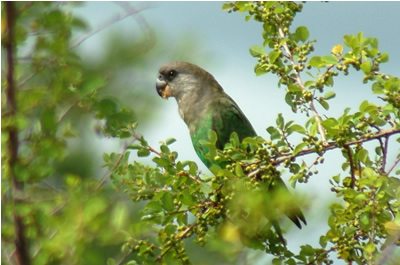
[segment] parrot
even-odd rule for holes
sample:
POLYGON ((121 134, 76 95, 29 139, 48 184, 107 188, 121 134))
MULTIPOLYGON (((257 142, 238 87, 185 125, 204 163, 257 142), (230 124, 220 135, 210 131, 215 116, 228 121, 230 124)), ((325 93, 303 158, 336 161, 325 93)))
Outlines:
MULTIPOLYGON (((225 144, 230 142, 230 137, 233 132, 236 132, 240 141, 247 137, 253 137, 258 136, 250 122, 233 99, 226 93, 221 86, 211 74, 197 65, 186 62, 171 62, 160 67, 156 84, 156 89, 159 96, 165 99, 170 97, 174 97, 178 106, 178 112, 188 127, 194 149, 201 161, 209 168, 215 163, 206 157, 208 150, 201 144, 202 140, 208 140, 209 131, 212 130, 217 134, 217 141, 215 146, 220 150, 224 149, 225 144)), ((301 222, 306 225, 306 220, 302 212, 295 202, 291 203, 291 207, 284 212, 299 229, 303 228, 301 222)), ((277 189, 287 197, 292 198, 290 193, 282 179, 279 176, 275 181, 275 187, 267 187, 267 192, 277 189)), ((269 219, 278 235, 285 244, 280 228, 275 219, 276 215, 267 219, 269 219)))

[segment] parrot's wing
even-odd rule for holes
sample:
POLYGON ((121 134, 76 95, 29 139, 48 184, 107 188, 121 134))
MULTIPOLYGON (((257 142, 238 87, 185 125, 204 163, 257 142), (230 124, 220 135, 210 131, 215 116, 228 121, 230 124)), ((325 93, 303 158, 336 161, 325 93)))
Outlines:
POLYGON ((236 132, 238 134, 240 141, 247 137, 252 137, 256 136, 256 132, 249 121, 234 101, 230 97, 226 95, 226 97, 220 98, 212 102, 213 106, 212 107, 213 111, 212 122, 212 128, 217 134, 218 138, 217 142, 216 147, 222 150, 225 143, 229 143, 232 132, 236 132))

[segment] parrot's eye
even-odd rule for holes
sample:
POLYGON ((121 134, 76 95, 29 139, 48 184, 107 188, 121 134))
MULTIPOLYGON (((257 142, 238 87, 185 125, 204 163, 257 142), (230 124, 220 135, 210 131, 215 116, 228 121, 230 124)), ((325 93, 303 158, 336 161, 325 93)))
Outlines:
POLYGON ((175 70, 171 70, 168 74, 168 79, 171 80, 176 76, 177 72, 175 70))

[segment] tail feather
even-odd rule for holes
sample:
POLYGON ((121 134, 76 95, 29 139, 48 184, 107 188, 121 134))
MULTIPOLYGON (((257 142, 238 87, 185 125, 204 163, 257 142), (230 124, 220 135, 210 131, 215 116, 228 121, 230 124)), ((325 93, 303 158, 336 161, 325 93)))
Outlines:
POLYGON ((300 229, 302 228, 302 226, 301 222, 303 222, 304 225, 308 225, 307 224, 306 220, 302 212, 298 207, 294 212, 286 212, 286 214, 293 223, 300 229))
POLYGON ((270 192, 272 192, 278 206, 277 208, 281 208, 282 210, 295 225, 300 229, 302 228, 302 224, 307 225, 305 217, 303 213, 297 204, 294 197, 289 191, 285 184, 281 178, 276 178, 275 183, 271 182, 269 188, 270 192))

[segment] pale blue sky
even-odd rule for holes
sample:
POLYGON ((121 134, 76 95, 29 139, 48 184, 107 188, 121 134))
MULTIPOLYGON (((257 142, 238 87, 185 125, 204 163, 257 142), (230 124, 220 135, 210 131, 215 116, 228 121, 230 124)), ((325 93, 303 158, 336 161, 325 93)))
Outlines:
MULTIPOLYGON (((211 73, 239 105, 260 135, 267 138, 269 136, 265 129, 274 124, 278 113, 284 113, 286 120, 293 119, 300 124, 307 120, 303 115, 292 113, 289 107, 284 101, 284 89, 277 89, 277 79, 274 75, 255 76, 253 69, 257 61, 249 53, 249 46, 262 44, 261 29, 262 25, 254 21, 245 22, 243 13, 229 13, 221 9, 223 2, 137 2, 131 3, 135 8, 150 7, 140 13, 155 31, 157 40, 156 52, 150 53, 147 59, 149 67, 140 71, 141 86, 135 89, 149 90, 156 98, 155 82, 158 70, 161 65, 170 61, 172 56, 178 54, 179 44, 184 39, 193 39, 196 43, 188 53, 172 59, 188 61, 199 65, 211 73)), ((400 2, 309 2, 304 5, 303 11, 296 16, 294 27, 306 25, 310 32, 310 39, 317 39, 314 55, 328 55, 335 44, 343 43, 343 34, 355 34, 363 30, 365 36, 377 37, 380 41, 380 51, 390 53, 390 61, 381 67, 382 72, 400 76, 400 2)), ((303 238, 295 244, 309 243, 317 247, 320 234, 326 231, 327 227, 317 225, 326 220, 326 212, 321 212, 322 202, 335 197, 330 192, 328 181, 331 176, 340 173, 341 157, 340 153, 330 152, 327 156, 325 168, 320 168, 320 174, 311 179, 311 185, 299 185, 298 190, 307 193, 313 204, 311 212, 307 213, 309 225, 303 230, 292 229, 288 237, 303 238)), ((157 147, 159 142, 171 136, 179 140, 170 147, 179 152, 179 160, 193 160, 202 165, 193 150, 187 128, 178 115, 175 99, 163 100, 159 98, 160 109, 155 119, 149 122, 145 129, 150 144, 157 147)), ((331 108, 329 112, 320 110, 322 114, 339 116, 348 105, 355 111, 365 98, 372 99, 371 84, 362 85, 362 74, 350 70, 350 75, 346 77, 341 76, 335 80, 334 90, 338 96, 330 102, 331 108)), ((87 56, 95 56, 102 51, 102 45, 111 31, 118 30, 130 35, 138 34, 138 28, 134 19, 128 18, 91 38, 81 45, 80 49, 87 56)), ((121 7, 111 2, 91 2, 75 11, 86 19, 95 28, 112 17, 116 13, 124 13, 121 7)), ((397 143, 393 142, 393 149, 398 149, 397 143)), ((387 162, 394 161, 394 157, 387 162)), ((203 167, 205 173, 209 172, 203 167)))

